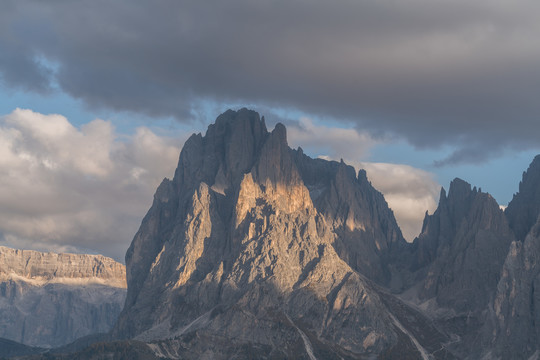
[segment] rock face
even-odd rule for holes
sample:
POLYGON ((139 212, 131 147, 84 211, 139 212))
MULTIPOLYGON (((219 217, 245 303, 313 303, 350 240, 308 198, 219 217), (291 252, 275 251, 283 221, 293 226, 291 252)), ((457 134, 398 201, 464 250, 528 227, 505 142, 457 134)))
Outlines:
POLYGON ((63 345, 83 336, 99 332, 108 332, 113 325, 122 307, 126 292, 125 269, 123 265, 101 255, 86 255, 43 253, 35 251, 10 249, 5 247, 0 247, 0 337, 5 338, 32 346, 51 347, 63 345))
POLYGON ((420 286, 419 297, 425 300, 434 298, 439 306, 450 308, 459 313, 479 312, 485 309, 489 300, 495 292, 503 264, 510 244, 514 238, 504 214, 494 199, 488 194, 471 188, 471 185, 460 179, 456 179, 451 182, 448 197, 442 188, 438 207, 433 215, 426 215, 420 236, 415 240, 416 254, 415 268, 425 267, 426 274, 420 286))
POLYGON ((527 359, 536 353, 540 355, 540 216, 540 156, 536 156, 520 183, 519 193, 515 194, 513 199, 505 212, 512 228, 515 232, 517 240, 512 243, 506 259, 496 294, 490 308, 490 322, 485 328, 486 343, 494 350, 489 354, 495 358, 527 359))
POLYGON ((156 356, 183 359, 273 358, 324 359, 340 358, 425 359, 529 358, 539 351, 540 261, 540 158, 536 157, 523 179, 520 190, 504 214, 491 196, 458 179, 451 182, 448 194, 442 189, 438 210, 425 217, 422 232, 412 245, 405 242, 384 197, 368 182, 366 175, 341 162, 311 159, 301 151, 288 148, 285 127, 279 123, 271 133, 257 113, 244 109, 222 113, 204 135, 194 134, 184 145, 173 180, 165 179, 157 190, 152 205, 126 254, 128 292, 124 308, 113 331, 114 337, 146 342, 156 356))
POLYGON ((492 313, 492 321, 487 335, 494 349, 491 355, 501 358, 527 359, 540 348, 540 290, 540 241, 540 218, 525 238, 524 242, 514 241, 512 244, 503 268, 502 275, 493 304, 492 313))
POLYGON ((519 193, 515 195, 504 214, 494 200, 489 195, 476 190, 462 180, 456 179, 451 183, 448 197, 442 189, 439 207, 432 216, 426 215, 421 235, 415 240, 413 269, 421 281, 412 288, 417 288, 420 307, 429 309, 433 318, 439 326, 458 335, 461 340, 449 345, 459 357, 470 359, 529 359, 540 354, 540 297, 536 290, 540 288, 540 178, 540 157, 537 156, 523 177, 519 193))
POLYGON ((530 230, 536 222, 540 212, 540 155, 537 155, 529 167, 527 171, 523 173, 523 178, 519 185, 519 192, 515 195, 505 211, 511 227, 515 232, 517 240, 523 241, 530 230))
POLYGON ((412 353, 419 352, 381 299, 378 288, 359 271, 381 283, 389 281, 389 270, 383 260, 393 248, 405 245, 392 213, 381 195, 373 189, 362 172, 357 176, 352 168, 344 164, 308 159, 300 150, 294 151, 287 146, 285 127, 279 123, 271 133, 257 113, 244 109, 223 113, 204 135, 193 135, 184 145, 173 181, 164 180, 157 190, 153 204, 126 254, 128 292, 125 307, 113 332, 116 336, 147 341, 170 338, 157 349, 170 357, 195 358, 227 358, 233 354, 238 358, 266 356, 284 358, 347 358, 379 354, 404 346, 410 346, 412 353))
POLYGON ((392 271, 392 257, 406 256, 406 244, 393 214, 381 193, 374 189, 367 179, 365 171, 361 169, 357 176, 353 167, 343 163, 331 162, 320 159, 312 159, 307 156, 299 149, 294 154, 304 183, 310 191, 310 195, 318 212, 324 216, 327 224, 335 235, 334 246, 339 256, 343 259, 354 269, 381 284, 389 285, 392 271))

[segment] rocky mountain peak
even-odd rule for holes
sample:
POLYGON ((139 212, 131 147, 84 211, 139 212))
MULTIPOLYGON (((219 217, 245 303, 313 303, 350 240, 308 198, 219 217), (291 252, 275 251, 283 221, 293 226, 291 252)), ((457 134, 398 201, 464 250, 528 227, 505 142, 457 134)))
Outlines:
POLYGON ((228 339, 218 350, 219 354, 234 345, 257 344, 256 354, 275 354, 282 357, 298 357, 298 347, 333 356, 349 353, 369 355, 398 344, 398 333, 383 304, 365 276, 381 282, 387 281, 390 271, 384 260, 393 244, 404 241, 392 213, 382 195, 371 186, 364 171, 357 174, 352 166, 341 163, 309 158, 301 150, 295 151, 288 148, 285 127, 278 123, 270 134, 257 113, 244 109, 223 113, 204 135, 193 135, 184 145, 173 181, 164 180, 126 255, 128 290, 126 305, 113 333, 120 337, 136 337, 141 340, 174 338, 191 341, 190 350, 228 339), (196 338, 184 336, 196 332, 196 338))
POLYGON ((500 276, 500 270, 513 237, 505 217, 494 198, 478 190, 463 180, 455 178, 451 183, 447 197, 442 189, 438 207, 433 215, 426 214, 422 231, 419 237, 415 240, 417 268, 426 267, 426 276, 420 295, 423 299, 435 298, 440 305, 447 306, 459 311, 478 310, 484 308, 494 292, 500 276))
MULTIPOLYGON (((489 193, 484 193, 479 189, 473 187, 467 182, 456 177, 450 184, 448 195, 446 193, 445 189, 441 187, 439 202, 438 206, 433 216, 426 214, 420 237, 427 231, 429 227, 434 225, 428 220, 434 216, 439 220, 442 216, 446 221, 439 225, 444 226, 443 232, 447 235, 455 234, 461 224, 473 212, 477 211, 478 213, 474 220, 490 221, 489 212, 499 213, 499 207, 494 198, 489 193)), ((485 226, 490 226, 486 223, 485 226)))
POLYGON ((455 178, 451 181, 449 189, 449 197, 457 200, 461 198, 461 199, 467 196, 472 192, 471 186, 472 185, 467 182, 459 178, 455 178))
POLYGON ((297 185, 302 183, 298 170, 287 143, 286 130, 284 124, 278 123, 266 140, 260 151, 257 162, 253 170, 255 179, 261 184, 269 183, 275 186, 279 184, 283 186, 292 185, 297 185))
POLYGON ((474 201, 478 202, 491 201, 492 198, 489 194, 483 193, 475 187, 473 187, 467 182, 459 178, 456 178, 451 181, 448 193, 448 196, 442 187, 439 202, 439 206, 440 208, 444 207, 449 213, 451 217, 457 221, 463 217, 471 206, 474 201))
POLYGON ((537 220, 540 213, 540 155, 537 155, 532 162, 526 172, 523 173, 522 180, 519 185, 519 192, 515 194, 505 211, 507 217, 511 227, 519 241, 523 241, 525 237, 537 220))
POLYGON ((245 109, 237 111, 229 110, 219 116, 214 124, 210 124, 204 137, 200 134, 193 134, 186 142, 181 153, 177 169, 175 173, 174 182, 181 188, 187 189, 196 187, 200 182, 204 182, 223 194, 231 189, 232 184, 237 184, 245 172, 250 170, 256 159, 269 134, 266 128, 265 122, 256 112, 245 109))

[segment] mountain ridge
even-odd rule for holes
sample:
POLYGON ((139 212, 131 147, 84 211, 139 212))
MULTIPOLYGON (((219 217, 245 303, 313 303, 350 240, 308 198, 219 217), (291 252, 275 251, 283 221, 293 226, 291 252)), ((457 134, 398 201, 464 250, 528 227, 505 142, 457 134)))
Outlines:
MULTIPOLYGON (((278 124, 270 133, 257 113, 244 109, 237 112, 229 111, 221 115, 214 125, 210 125, 205 136, 195 134, 185 143, 173 181, 165 179, 157 192, 152 206, 126 256, 128 272, 128 300, 113 333, 117 336, 151 339, 165 335, 185 337, 187 329, 209 339, 232 335, 237 341, 270 346, 268 351, 292 356, 292 349, 301 344, 308 348, 303 336, 317 336, 318 347, 337 356, 348 351, 359 354, 376 353, 397 344, 400 332, 393 323, 377 293, 367 281, 336 253, 334 228, 350 225, 365 218, 378 219, 368 204, 356 204, 339 209, 339 201, 331 196, 338 190, 331 181, 346 181, 351 193, 359 196, 375 192, 365 177, 360 179, 343 164, 329 166, 337 172, 328 174, 329 183, 322 184, 320 208, 332 206, 339 214, 326 217, 315 205, 305 181, 309 176, 304 170, 314 165, 299 166, 298 154, 287 146, 285 126, 278 124), (144 279, 131 278, 132 269, 144 268, 149 272, 144 279), (270 330, 263 330, 253 324, 254 320, 268 324, 270 330), (239 143, 231 129, 240 129, 243 134, 239 143), (365 330, 351 330, 354 323, 364 324, 365 330), (162 243, 162 248, 148 253, 148 248, 162 243), (218 139, 214 138, 216 133, 226 134, 218 139), (281 299, 279 305, 275 304, 273 298, 281 299), (363 307, 357 306, 363 297, 363 307), (266 340, 273 337, 273 344, 266 340)), ((393 217, 388 223, 396 225, 394 241, 403 241, 392 214, 389 210, 383 214, 393 217)), ((386 249, 382 244, 365 245, 378 251, 374 256, 382 256, 386 249)), ((375 240, 366 236, 366 243, 375 240)))
POLYGON ((22 344, 47 348, 63 345, 83 336, 98 332, 108 332, 113 325, 121 309, 126 290, 125 267, 109 258, 99 255, 45 253, 31 250, 18 250, 0 246, 0 337, 15 341, 22 344))
POLYGON ((537 221, 540 209, 540 155, 535 158, 523 176, 520 189, 504 213, 492 196, 458 178, 451 181, 448 193, 442 187, 438 206, 432 215, 426 213, 421 233, 411 244, 405 241, 384 196, 371 185, 365 173, 341 162, 310 158, 300 149, 288 148, 285 125, 278 124, 269 132, 263 116, 247 109, 222 113, 204 134, 193 134, 184 144, 173 179, 163 179, 154 196, 154 200, 126 254, 127 294, 124 307, 110 335, 118 341, 89 347, 84 354, 119 354, 132 344, 135 353, 175 359, 227 358, 376 359, 528 359, 540 352, 540 301, 535 290, 540 284, 540 225, 537 221))

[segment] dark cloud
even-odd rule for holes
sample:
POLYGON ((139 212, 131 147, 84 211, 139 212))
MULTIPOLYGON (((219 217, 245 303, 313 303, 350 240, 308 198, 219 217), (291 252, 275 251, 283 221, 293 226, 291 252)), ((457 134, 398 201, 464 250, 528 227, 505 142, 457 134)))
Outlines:
POLYGON ((50 85, 52 73, 51 70, 40 64, 38 57, 30 51, 17 44, 11 44, 0 39, 0 84, 12 88, 20 89, 26 91, 34 91, 40 93, 48 93, 51 89, 50 85))
MULTIPOLYGON (((359 128, 378 134, 399 134, 418 147, 433 147, 443 144, 470 145, 488 155, 493 150, 510 146, 535 147, 540 139, 540 45, 540 3, 528 0, 511 2, 410 0, 406 1, 287 1, 257 2, 244 0, 218 1, 97 1, 92 2, 42 1, 10 1, 1 14, 0 53, 10 52, 17 61, 0 58, 0 68, 5 84, 40 90, 50 74, 40 69, 35 56, 42 56, 59 66, 54 78, 63 90, 91 105, 155 115, 172 115, 181 120, 188 119, 198 101, 234 102, 296 108, 309 114, 317 114, 358 123, 359 128)), ((470 157, 463 152, 442 162, 469 161, 470 157)))

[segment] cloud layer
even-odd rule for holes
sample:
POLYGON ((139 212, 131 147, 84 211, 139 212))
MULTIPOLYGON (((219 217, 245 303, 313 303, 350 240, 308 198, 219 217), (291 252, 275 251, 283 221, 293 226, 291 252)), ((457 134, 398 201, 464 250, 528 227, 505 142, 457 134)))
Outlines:
POLYGON ((442 144, 454 146, 457 151, 445 159, 439 159, 438 165, 482 161, 508 147, 520 149, 536 147, 540 139, 540 103, 537 98, 540 88, 540 3, 532 0, 500 1, 430 0, 333 1, 288 1, 256 2, 244 0, 190 2, 166 1, 152 2, 119 0, 114 2, 99 0, 90 2, 40 1, 24 0, 5 3, 0 16, 0 72, 4 86, 46 93, 54 82, 64 91, 90 105, 157 115, 172 115, 182 120, 189 119, 195 103, 205 100, 278 106, 355 122, 375 134, 387 133, 404 137, 417 147, 436 147, 442 144))
POLYGON ((432 214, 436 209, 441 187, 434 179, 433 174, 407 165, 383 163, 371 163, 363 162, 355 164, 357 168, 362 168, 366 170, 368 178, 374 187, 383 193, 385 198, 393 212, 405 238, 409 241, 411 241, 420 234, 423 220, 426 211, 432 214))
POLYGON ((98 252, 122 260, 128 246, 152 200, 152 194, 163 177, 172 175, 178 156, 180 139, 171 139, 157 135, 147 128, 140 127, 130 136, 118 136, 110 122, 96 119, 78 129, 61 115, 44 115, 28 110, 17 109, 10 114, 0 118, 0 229, 4 244, 25 248, 39 248, 48 250, 98 252))

